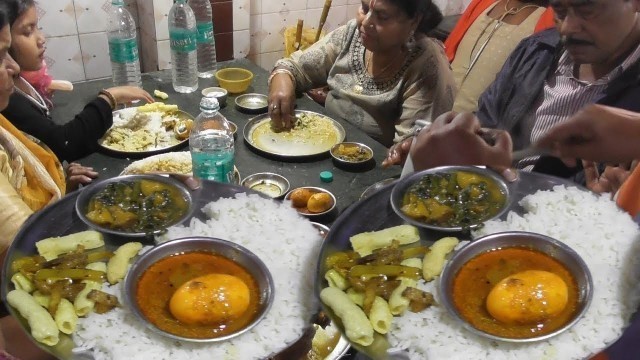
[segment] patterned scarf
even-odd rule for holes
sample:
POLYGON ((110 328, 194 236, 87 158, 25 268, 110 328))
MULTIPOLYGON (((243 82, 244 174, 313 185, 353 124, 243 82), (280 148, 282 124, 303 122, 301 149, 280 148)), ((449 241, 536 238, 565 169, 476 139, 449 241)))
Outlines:
POLYGON ((36 211, 61 198, 65 194, 66 188, 64 171, 57 157, 50 150, 39 145, 30 139, 8 121, 5 117, 0 115, 0 172, 8 178, 10 183, 22 198, 29 208, 36 211))

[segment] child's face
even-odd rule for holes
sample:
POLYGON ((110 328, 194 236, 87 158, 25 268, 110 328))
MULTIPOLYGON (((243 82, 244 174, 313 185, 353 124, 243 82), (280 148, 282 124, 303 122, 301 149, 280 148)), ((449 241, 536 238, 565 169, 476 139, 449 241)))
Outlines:
POLYGON ((36 71, 41 68, 45 49, 44 45, 45 39, 43 35, 37 27, 38 20, 35 6, 32 6, 18 17, 11 27, 11 32, 12 42, 10 52, 14 59, 20 66, 22 71, 36 71))

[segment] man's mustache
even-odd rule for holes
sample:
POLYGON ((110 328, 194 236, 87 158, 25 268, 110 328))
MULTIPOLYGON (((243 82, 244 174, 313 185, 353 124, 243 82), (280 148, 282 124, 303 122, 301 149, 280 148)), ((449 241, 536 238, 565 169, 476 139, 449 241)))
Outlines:
POLYGON ((562 42, 564 46, 573 45, 582 45, 587 46, 594 45, 594 43, 590 41, 575 38, 569 37, 562 37, 562 42))

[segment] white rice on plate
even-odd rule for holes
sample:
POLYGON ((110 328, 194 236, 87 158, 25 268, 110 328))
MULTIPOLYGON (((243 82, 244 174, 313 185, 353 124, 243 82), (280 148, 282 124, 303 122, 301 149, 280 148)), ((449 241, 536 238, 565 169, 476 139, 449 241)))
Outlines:
POLYGON ((160 111, 144 112, 149 117, 149 121, 141 127, 129 128, 130 122, 138 112, 137 107, 120 109, 114 113, 112 127, 108 130, 100 141, 101 145, 114 150, 129 152, 141 152, 164 148, 178 144, 180 141, 175 136, 172 130, 167 130, 163 124, 163 119, 178 119, 173 115, 169 115, 160 111))
MULTIPOLYGON (((205 206, 203 210, 209 219, 205 222, 193 218, 189 227, 172 227, 159 241, 189 236, 203 236, 216 237, 237 243, 247 248, 255 254, 266 264, 274 280, 275 288, 273 305, 262 321, 249 331, 235 338, 219 343, 192 343, 170 340, 144 327, 129 310, 122 307, 104 314, 92 314, 78 322, 78 330, 73 337, 76 347, 73 352, 90 352, 96 360, 107 359, 247 359, 262 359, 281 351, 301 336, 317 306, 313 297, 313 282, 317 259, 322 239, 310 222, 302 217, 287 203, 280 203, 255 195, 239 194, 233 199, 221 199, 205 206)), ((118 284, 107 289, 122 299, 118 284)))
POLYGON ((152 172, 157 172, 172 173, 188 175, 192 175, 192 161, 190 152, 186 151, 182 151, 180 152, 172 152, 155 155, 139 160, 133 162, 122 171, 121 175, 138 174, 146 174, 152 172))
MULTIPOLYGON (((389 334, 389 341, 395 349, 407 349, 411 359, 515 359, 583 359, 604 349, 619 337, 639 303, 640 287, 638 281, 640 273, 640 231, 629 215, 620 210, 608 196, 600 196, 572 187, 557 186, 551 191, 541 191, 525 197, 520 203, 527 212, 523 217, 511 211, 505 221, 488 221, 483 228, 473 233, 474 237, 505 231, 529 231, 547 235, 563 242, 576 251, 583 259, 591 271, 594 284, 594 295, 591 305, 583 318, 566 332, 547 340, 533 343, 519 344, 494 341, 475 335, 463 328, 443 307, 435 306, 420 313, 407 312, 402 318, 396 318, 389 334)), ((438 299, 436 280, 426 284, 422 283, 420 288, 432 292, 438 299)))

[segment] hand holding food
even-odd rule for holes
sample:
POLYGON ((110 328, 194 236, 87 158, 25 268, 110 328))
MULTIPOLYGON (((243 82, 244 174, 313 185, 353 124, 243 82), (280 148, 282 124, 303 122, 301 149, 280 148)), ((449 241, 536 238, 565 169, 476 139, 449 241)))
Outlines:
POLYGON ((268 108, 268 112, 271 119, 271 125, 275 131, 289 130, 294 126, 295 118, 295 84, 293 81, 293 77, 283 72, 281 73, 272 73, 272 77, 269 83, 268 108))
POLYGON ((116 101, 117 104, 125 104, 133 102, 133 101, 142 100, 148 103, 153 103, 154 101, 153 97, 147 92, 141 88, 134 86, 116 86, 105 90, 110 93, 116 101))
POLYGON ((494 144, 488 144, 481 135, 483 130, 478 119, 473 114, 467 113, 457 114, 453 112, 449 112, 438 117, 429 128, 418 133, 410 152, 416 171, 447 165, 486 165, 501 171, 511 166, 511 158, 512 142, 508 133, 504 131, 491 131, 495 139, 494 144))

